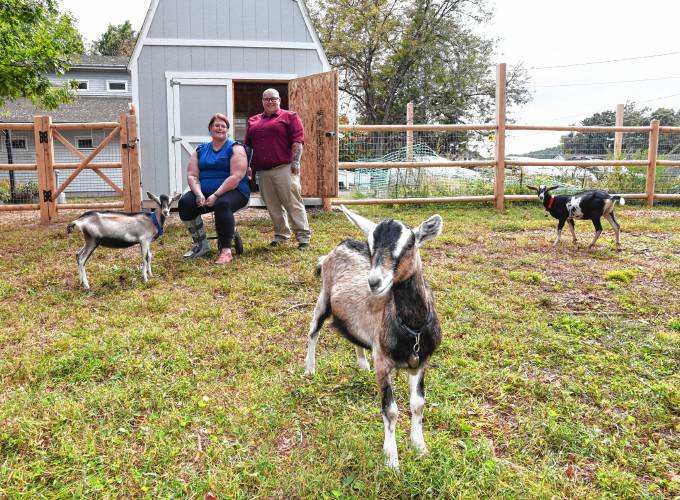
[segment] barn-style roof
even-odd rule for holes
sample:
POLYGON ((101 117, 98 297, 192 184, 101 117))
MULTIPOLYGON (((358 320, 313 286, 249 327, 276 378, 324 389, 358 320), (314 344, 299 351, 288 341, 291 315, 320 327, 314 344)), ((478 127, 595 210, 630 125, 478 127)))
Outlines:
POLYGON ((79 97, 73 104, 64 105, 53 111, 42 110, 35 108, 29 100, 22 98, 6 104, 7 113, 0 113, 0 123, 12 123, 33 122, 33 115, 50 115, 55 123, 76 123, 115 121, 122 114, 128 113, 129 105, 131 101, 131 97, 79 97))

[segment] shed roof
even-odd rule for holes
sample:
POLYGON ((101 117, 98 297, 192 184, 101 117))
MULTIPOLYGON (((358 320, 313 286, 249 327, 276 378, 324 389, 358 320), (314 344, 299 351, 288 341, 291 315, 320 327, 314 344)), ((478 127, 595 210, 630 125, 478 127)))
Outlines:
POLYGON ((29 100, 22 98, 6 104, 7 113, 0 114, 0 123, 12 123, 33 122, 33 115, 52 115, 53 122, 60 123, 76 122, 77 123, 98 122, 117 121, 120 115, 128 113, 131 97, 85 97, 81 96, 74 103, 62 106, 53 111, 41 110, 33 106, 29 100))

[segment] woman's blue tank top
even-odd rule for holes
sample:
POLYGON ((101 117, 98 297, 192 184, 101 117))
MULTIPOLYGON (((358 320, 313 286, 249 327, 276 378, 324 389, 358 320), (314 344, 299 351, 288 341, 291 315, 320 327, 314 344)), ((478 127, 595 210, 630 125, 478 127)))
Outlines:
MULTIPOLYGON (((229 138, 219 151, 214 150, 211 143, 200 144, 196 149, 198 161, 199 175, 199 180, 201 184, 201 190, 206 197, 214 193, 230 174, 230 161, 233 151, 233 146, 239 143, 229 138)), ((247 175, 237 185, 237 190, 248 200, 250 196, 250 190, 247 175)))

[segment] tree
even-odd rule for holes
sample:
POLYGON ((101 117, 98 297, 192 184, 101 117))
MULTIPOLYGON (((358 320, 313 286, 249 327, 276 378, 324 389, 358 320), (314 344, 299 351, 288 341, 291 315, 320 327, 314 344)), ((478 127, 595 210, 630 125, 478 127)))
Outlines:
POLYGON ((102 34, 100 38, 93 43, 92 52, 96 54, 110 56, 131 56, 133 50, 136 42, 137 34, 132 28, 131 22, 129 20, 119 25, 115 25, 109 24, 107 30, 102 34))
POLYGON ((75 96, 75 84, 70 84, 60 87, 54 87, 45 75, 52 73, 61 75, 68 71, 71 64, 82 53, 83 47, 81 36, 74 26, 74 20, 70 15, 59 13, 56 0, 0 0, 0 109, 8 102, 21 97, 28 98, 35 106, 46 109, 54 109, 64 103, 71 102, 75 96))
MULTIPOLYGON (((494 109, 495 87, 495 73, 491 60, 495 42, 474 33, 469 25, 483 23, 489 19, 484 0, 309 0, 310 12, 330 61, 340 71, 340 89, 348 98, 360 121, 369 124, 404 123, 406 103, 413 101, 415 105, 416 121, 423 123, 443 122, 458 123, 473 119, 490 120, 494 109)), ((526 74, 519 66, 508 74, 508 100, 510 105, 527 102, 530 97, 525 87, 526 74)))
MULTIPOLYGON (((572 155, 580 153, 592 155, 607 155, 613 153, 614 133, 590 132, 581 132, 567 134, 561 138, 563 153, 572 155)), ((653 119, 659 119, 661 126, 680 126, 680 109, 677 113, 673 109, 665 108, 659 108, 654 111, 647 107, 637 109, 634 102, 625 103, 623 122, 623 126, 648 126, 653 119)), ((627 153, 648 149, 648 133, 623 133, 622 152, 627 153)), ((582 126, 614 126, 616 122, 616 115, 614 111, 608 110, 593 114, 582 121, 582 126)), ((659 153, 677 152, 680 148, 680 139, 673 134, 668 134, 662 141, 659 148, 659 153)))

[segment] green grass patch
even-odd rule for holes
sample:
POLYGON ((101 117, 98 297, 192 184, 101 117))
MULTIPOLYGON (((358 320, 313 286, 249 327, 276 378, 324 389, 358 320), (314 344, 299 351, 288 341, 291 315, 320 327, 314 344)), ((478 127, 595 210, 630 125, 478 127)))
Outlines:
POLYGON ((612 281, 627 284, 633 281, 633 280, 638 273, 638 269, 622 269, 620 270, 616 270, 610 271, 605 274, 605 280, 612 281))
MULTIPOLYGON (((402 472, 395 473, 383 466, 383 426, 374 373, 357 370, 353 347, 327 324, 322 330, 317 352, 317 376, 309 379, 303 376, 308 326, 320 284, 313 272, 318 259, 345 238, 365 238, 339 213, 310 212, 313 248, 299 253, 292 244, 270 249, 271 225, 265 212, 252 210, 238 222, 246 253, 228 266, 216 267, 209 258, 188 262, 181 258, 191 241, 175 214, 164 236, 153 245, 153 279, 142 283, 138 249, 98 249, 87 266, 92 291, 82 290, 73 256, 83 243, 79 235, 64 235, 68 214, 53 225, 0 223, 0 498, 105 497, 201 498, 209 491, 221 498, 609 498, 674 498, 680 495, 676 464, 680 463, 680 332, 676 234, 680 233, 680 209, 652 218, 616 209, 623 228, 623 252, 593 252, 566 244, 554 249, 548 239, 528 237, 530 231, 553 230, 541 207, 516 204, 502 212, 480 205, 357 207, 356 211, 374 220, 396 218, 414 227, 436 212, 444 218, 443 234, 421 248, 422 267, 434 294, 444 338, 426 373, 425 439, 431 453, 421 458, 410 448, 408 379, 405 373, 394 374, 395 396, 400 412, 396 433, 402 472)), ((613 232, 605 230, 600 241, 605 249, 613 243, 613 232)))

